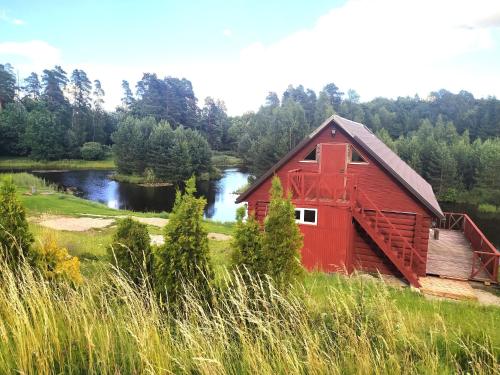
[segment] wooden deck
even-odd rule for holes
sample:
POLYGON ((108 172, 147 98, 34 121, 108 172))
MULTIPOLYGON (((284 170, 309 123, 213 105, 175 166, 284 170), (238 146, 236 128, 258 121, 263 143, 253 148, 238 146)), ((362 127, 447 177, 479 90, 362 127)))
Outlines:
MULTIPOLYGON (((472 269, 473 255, 473 251, 470 244, 462 232, 457 230, 450 230, 440 229, 439 240, 435 240, 432 234, 430 237, 427 260, 427 275, 434 275, 449 278, 462 280, 466 280, 470 279, 472 269)), ((489 277, 483 269, 473 280, 489 280, 489 277)))

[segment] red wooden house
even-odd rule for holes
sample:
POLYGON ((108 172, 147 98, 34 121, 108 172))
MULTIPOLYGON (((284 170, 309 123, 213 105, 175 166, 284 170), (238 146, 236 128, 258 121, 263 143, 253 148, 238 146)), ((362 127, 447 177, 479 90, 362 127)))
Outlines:
MULTIPOLYGON (((461 229, 464 233, 468 217, 444 215, 430 185, 380 140, 364 125, 333 115, 238 197, 237 202, 247 202, 249 211, 255 213, 257 219, 263 220, 267 213, 271 180, 274 175, 278 176, 286 190, 291 194, 296 210, 296 219, 304 236, 304 245, 302 251, 302 261, 306 268, 327 271, 346 270, 350 272, 356 269, 395 275, 404 278, 412 285, 419 287, 419 277, 428 274, 428 259, 435 257, 428 255, 429 250, 441 246, 446 242, 444 237, 433 247, 434 240, 430 236, 430 227, 442 225, 450 229, 461 229), (452 222, 458 222, 457 228, 450 228, 452 222)), ((473 277, 483 276, 496 282, 499 254, 490 243, 488 248, 470 249, 470 262, 476 261, 472 268, 473 277)), ((436 254, 435 258, 442 258, 442 254, 436 254)), ((443 273, 439 265, 437 274, 443 273)))

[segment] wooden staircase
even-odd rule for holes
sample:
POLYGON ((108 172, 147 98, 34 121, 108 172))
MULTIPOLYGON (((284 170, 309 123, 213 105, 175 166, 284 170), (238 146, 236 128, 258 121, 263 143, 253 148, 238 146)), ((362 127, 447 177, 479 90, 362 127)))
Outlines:
POLYGON ((386 215, 370 200, 367 195, 358 190, 357 197, 354 201, 352 212, 354 218, 376 244, 408 281, 413 286, 419 288, 420 286, 417 274, 413 271, 413 265, 416 258, 419 262, 424 262, 421 256, 415 248, 408 241, 394 225, 386 215), (367 215, 369 211, 372 215, 367 215))

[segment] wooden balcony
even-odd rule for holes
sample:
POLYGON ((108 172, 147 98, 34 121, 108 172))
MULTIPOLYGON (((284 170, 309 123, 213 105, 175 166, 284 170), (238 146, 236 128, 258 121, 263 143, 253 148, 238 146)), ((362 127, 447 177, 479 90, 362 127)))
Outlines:
POLYGON ((356 183, 354 175, 346 174, 330 174, 310 172, 306 172, 299 169, 288 171, 287 182, 287 189, 290 193, 292 198, 295 202, 302 201, 309 201, 342 204, 346 204, 353 201, 356 191, 356 183))
POLYGON ((429 243, 427 266, 427 273, 451 278, 482 281, 498 283, 498 277, 500 257, 500 253, 484 235, 471 219, 468 215, 459 213, 445 213, 445 219, 440 222, 438 226, 439 230, 439 239, 435 239, 431 236, 429 243))

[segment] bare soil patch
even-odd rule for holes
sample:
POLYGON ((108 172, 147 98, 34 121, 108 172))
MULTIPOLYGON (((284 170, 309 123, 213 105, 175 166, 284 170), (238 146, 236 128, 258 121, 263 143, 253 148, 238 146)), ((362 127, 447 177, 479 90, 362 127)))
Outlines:
POLYGON ((87 231, 93 229, 100 229, 105 228, 113 224, 115 220, 113 219, 95 218, 79 217, 81 218, 63 217, 56 217, 54 218, 43 218, 38 223, 42 226, 57 230, 74 231, 78 232, 82 232, 87 231))
MULTIPOLYGON (((221 241, 226 241, 232 239, 232 236, 227 235, 218 233, 214 233, 210 232, 212 233, 208 233, 208 238, 212 240, 221 241)), ((156 235, 150 234, 151 242, 152 245, 160 245, 164 244, 164 239, 163 235, 156 235)))
POLYGON ((208 238, 213 240, 222 241, 227 241, 232 239, 232 236, 224 234, 211 232, 209 233, 208 234, 208 238))
MULTIPOLYGON (((156 226, 161 228, 163 227, 168 223, 168 219, 158 218, 150 218, 133 216, 131 218, 139 222, 143 223, 147 225, 156 226)), ((124 218, 126 216, 120 216, 120 218, 124 218)))
POLYGON ((480 304, 487 305, 495 305, 500 307, 500 297, 497 296, 491 293, 484 290, 476 289, 474 289, 474 293, 476 296, 477 300, 480 304))

